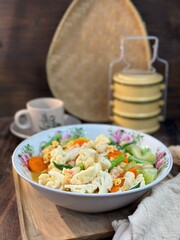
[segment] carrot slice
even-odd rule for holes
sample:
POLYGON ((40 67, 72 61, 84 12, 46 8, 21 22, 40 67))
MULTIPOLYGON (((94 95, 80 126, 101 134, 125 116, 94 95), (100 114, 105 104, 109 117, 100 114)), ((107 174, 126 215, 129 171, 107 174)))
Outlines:
POLYGON ((131 168, 126 171, 128 171, 133 172, 135 176, 135 179, 137 177, 138 173, 136 168, 134 167, 131 168))
POLYGON ((28 162, 28 164, 30 171, 34 172, 39 173, 47 169, 48 165, 49 164, 44 163, 44 161, 42 157, 38 156, 34 156, 30 158, 28 162))
POLYGON ((125 174, 125 172, 123 172, 118 176, 121 178, 123 178, 125 174))
POLYGON ((120 186, 118 185, 113 185, 110 191, 112 193, 113 192, 117 192, 119 190, 120 186))
POLYGON ((70 146, 74 146, 77 145, 81 146, 86 142, 89 140, 84 138, 80 138, 78 139, 77 139, 71 142, 70 145, 70 146))
POLYGON ((113 158, 114 159, 118 157, 118 156, 122 154, 122 151, 116 150, 113 151, 108 153, 107 157, 109 158, 107 159, 113 158))
POLYGON ((129 162, 127 156, 125 155, 123 162, 126 163, 128 163, 129 162))
POLYGON ((123 177, 121 180, 121 183, 117 185, 113 185, 110 191, 112 194, 112 192, 116 192, 120 189, 119 188, 123 186, 125 180, 123 177))

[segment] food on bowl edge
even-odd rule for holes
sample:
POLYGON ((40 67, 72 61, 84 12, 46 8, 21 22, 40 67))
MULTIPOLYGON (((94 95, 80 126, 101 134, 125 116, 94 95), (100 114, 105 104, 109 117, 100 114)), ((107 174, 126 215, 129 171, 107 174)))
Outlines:
POLYGON ((137 131, 109 125, 83 124, 81 125, 56 128, 39 133, 22 142, 16 149, 13 155, 13 165, 18 174, 44 195, 57 204, 75 210, 85 212, 102 212, 112 210, 119 207, 125 206, 144 194, 147 190, 165 178, 169 172, 172 166, 172 156, 166 147, 160 142, 152 137, 137 131), (81 204, 79 204, 78 199, 80 200, 81 204), (91 198, 91 205, 89 202, 91 198), (99 201, 101 198, 103 202, 99 201))

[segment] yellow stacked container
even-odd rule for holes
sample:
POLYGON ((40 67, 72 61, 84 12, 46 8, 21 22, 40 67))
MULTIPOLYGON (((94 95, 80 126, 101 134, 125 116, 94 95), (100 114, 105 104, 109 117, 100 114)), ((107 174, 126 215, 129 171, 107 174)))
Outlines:
POLYGON ((166 87, 164 83, 163 75, 156 73, 142 74, 117 73, 113 76, 112 87, 111 85, 112 93, 112 99, 110 103, 112 110, 112 118, 113 122, 124 127, 130 128, 142 131, 148 133, 152 133, 156 131, 160 128, 160 123, 163 119, 164 97, 164 91, 166 87))

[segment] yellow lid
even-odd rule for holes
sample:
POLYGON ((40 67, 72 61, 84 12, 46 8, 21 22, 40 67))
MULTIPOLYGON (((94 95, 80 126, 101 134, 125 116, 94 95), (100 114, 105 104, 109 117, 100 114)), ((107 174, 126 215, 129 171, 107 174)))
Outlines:
POLYGON ((163 79, 163 75, 162 75, 158 73, 146 74, 132 74, 118 73, 113 76, 113 80, 118 83, 130 85, 146 85, 155 84, 161 82, 163 79))

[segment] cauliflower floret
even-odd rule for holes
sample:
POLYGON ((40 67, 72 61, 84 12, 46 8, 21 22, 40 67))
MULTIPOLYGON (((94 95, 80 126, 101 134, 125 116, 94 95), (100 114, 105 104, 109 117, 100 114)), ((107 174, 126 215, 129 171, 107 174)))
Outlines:
POLYGON ((93 140, 90 140, 81 147, 82 149, 87 148, 91 148, 91 150, 94 146, 94 144, 93 140))
POLYGON ((62 172, 65 177, 65 181, 66 183, 70 183, 72 177, 76 174, 80 172, 80 168, 78 167, 74 167, 71 169, 66 169, 64 168, 62 172))
POLYGON ((92 140, 88 140, 88 142, 85 142, 81 147, 81 149, 86 149, 91 148, 92 150, 93 146, 93 141, 92 140))
POLYGON ((92 184, 98 185, 97 186, 99 190, 98 194, 99 192, 99 194, 104 193, 108 193, 108 191, 112 188, 113 184, 113 181, 109 173, 101 170, 98 175, 92 182, 92 184))
POLYGON ((83 163, 85 169, 87 169, 89 167, 94 165, 97 161, 97 156, 98 158, 97 152, 93 149, 82 149, 79 154, 79 155, 76 160, 76 165, 79 164, 83 163))
POLYGON ((99 163, 101 164, 102 170, 107 170, 111 167, 111 163, 107 158, 102 155, 99 155, 98 160, 99 163))
POLYGON ((54 165, 52 161, 48 166, 48 171, 49 171, 54 168, 54 165))
POLYGON ((60 173, 54 169, 53 169, 47 174, 41 174, 38 179, 38 182, 41 184, 51 188, 60 188, 60 187, 63 183, 64 182, 64 178, 65 178, 63 174, 60 173))
POLYGON ((42 150, 42 156, 45 162, 46 163, 50 162, 51 156, 51 151, 59 146, 59 142, 57 141, 53 141, 52 144, 51 144, 42 150))
POLYGON ((65 185, 65 189, 69 189, 71 192, 86 193, 95 193, 93 192, 97 189, 97 185, 93 184, 86 184, 84 185, 65 185))
POLYGON ((144 175, 140 174, 135 178, 135 176, 133 172, 128 172, 128 170, 124 176, 124 183, 122 187, 120 187, 118 191, 120 191, 120 192, 128 190, 134 187, 138 184, 140 183, 140 187, 144 186, 145 185, 145 181, 143 176, 144 175))
POLYGON ((100 142, 109 144, 110 142, 109 138, 104 135, 105 134, 100 134, 99 137, 98 135, 94 141, 95 143, 99 143, 100 142))
POLYGON ((106 153, 109 154, 107 153, 112 152, 118 149, 117 148, 115 145, 108 145, 106 149, 106 153))
POLYGON ((102 134, 97 137, 96 138, 94 141, 94 148, 100 153, 104 152, 107 148, 109 143, 110 143, 110 140, 104 135, 102 134))
POLYGON ((80 152, 81 148, 79 147, 71 149, 67 151, 64 152, 66 153, 64 157, 65 158, 65 162, 72 161, 76 159, 80 152))
POLYGON ((135 180, 135 174, 133 172, 127 171, 124 176, 125 181, 124 182, 123 186, 129 187, 127 188, 129 189, 134 186, 135 180))
POLYGON ((96 165, 90 167, 85 170, 83 170, 73 176, 71 180, 71 184, 75 184, 73 185, 79 184, 77 185, 82 184, 84 184, 91 183, 101 169, 101 165, 98 163, 94 164, 96 165))
POLYGON ((63 155, 63 150, 62 146, 58 146, 58 147, 52 150, 50 154, 51 154, 51 160, 50 158, 51 164, 53 161, 59 164, 64 164, 65 162, 63 155))
POLYGON ((78 155, 80 151, 80 148, 77 148, 71 149, 68 151, 64 151, 62 147, 60 146, 59 146, 51 152, 51 162, 53 162, 53 161, 57 163, 58 164, 65 164, 69 161, 74 160, 78 155))
POLYGON ((143 175, 144 174, 138 174, 138 175, 135 180, 134 185, 135 186, 139 183, 140 183, 140 187, 145 186, 145 181, 143 175))
POLYGON ((49 180, 49 174, 45 173, 41 174, 38 178, 38 183, 45 186, 49 180))

